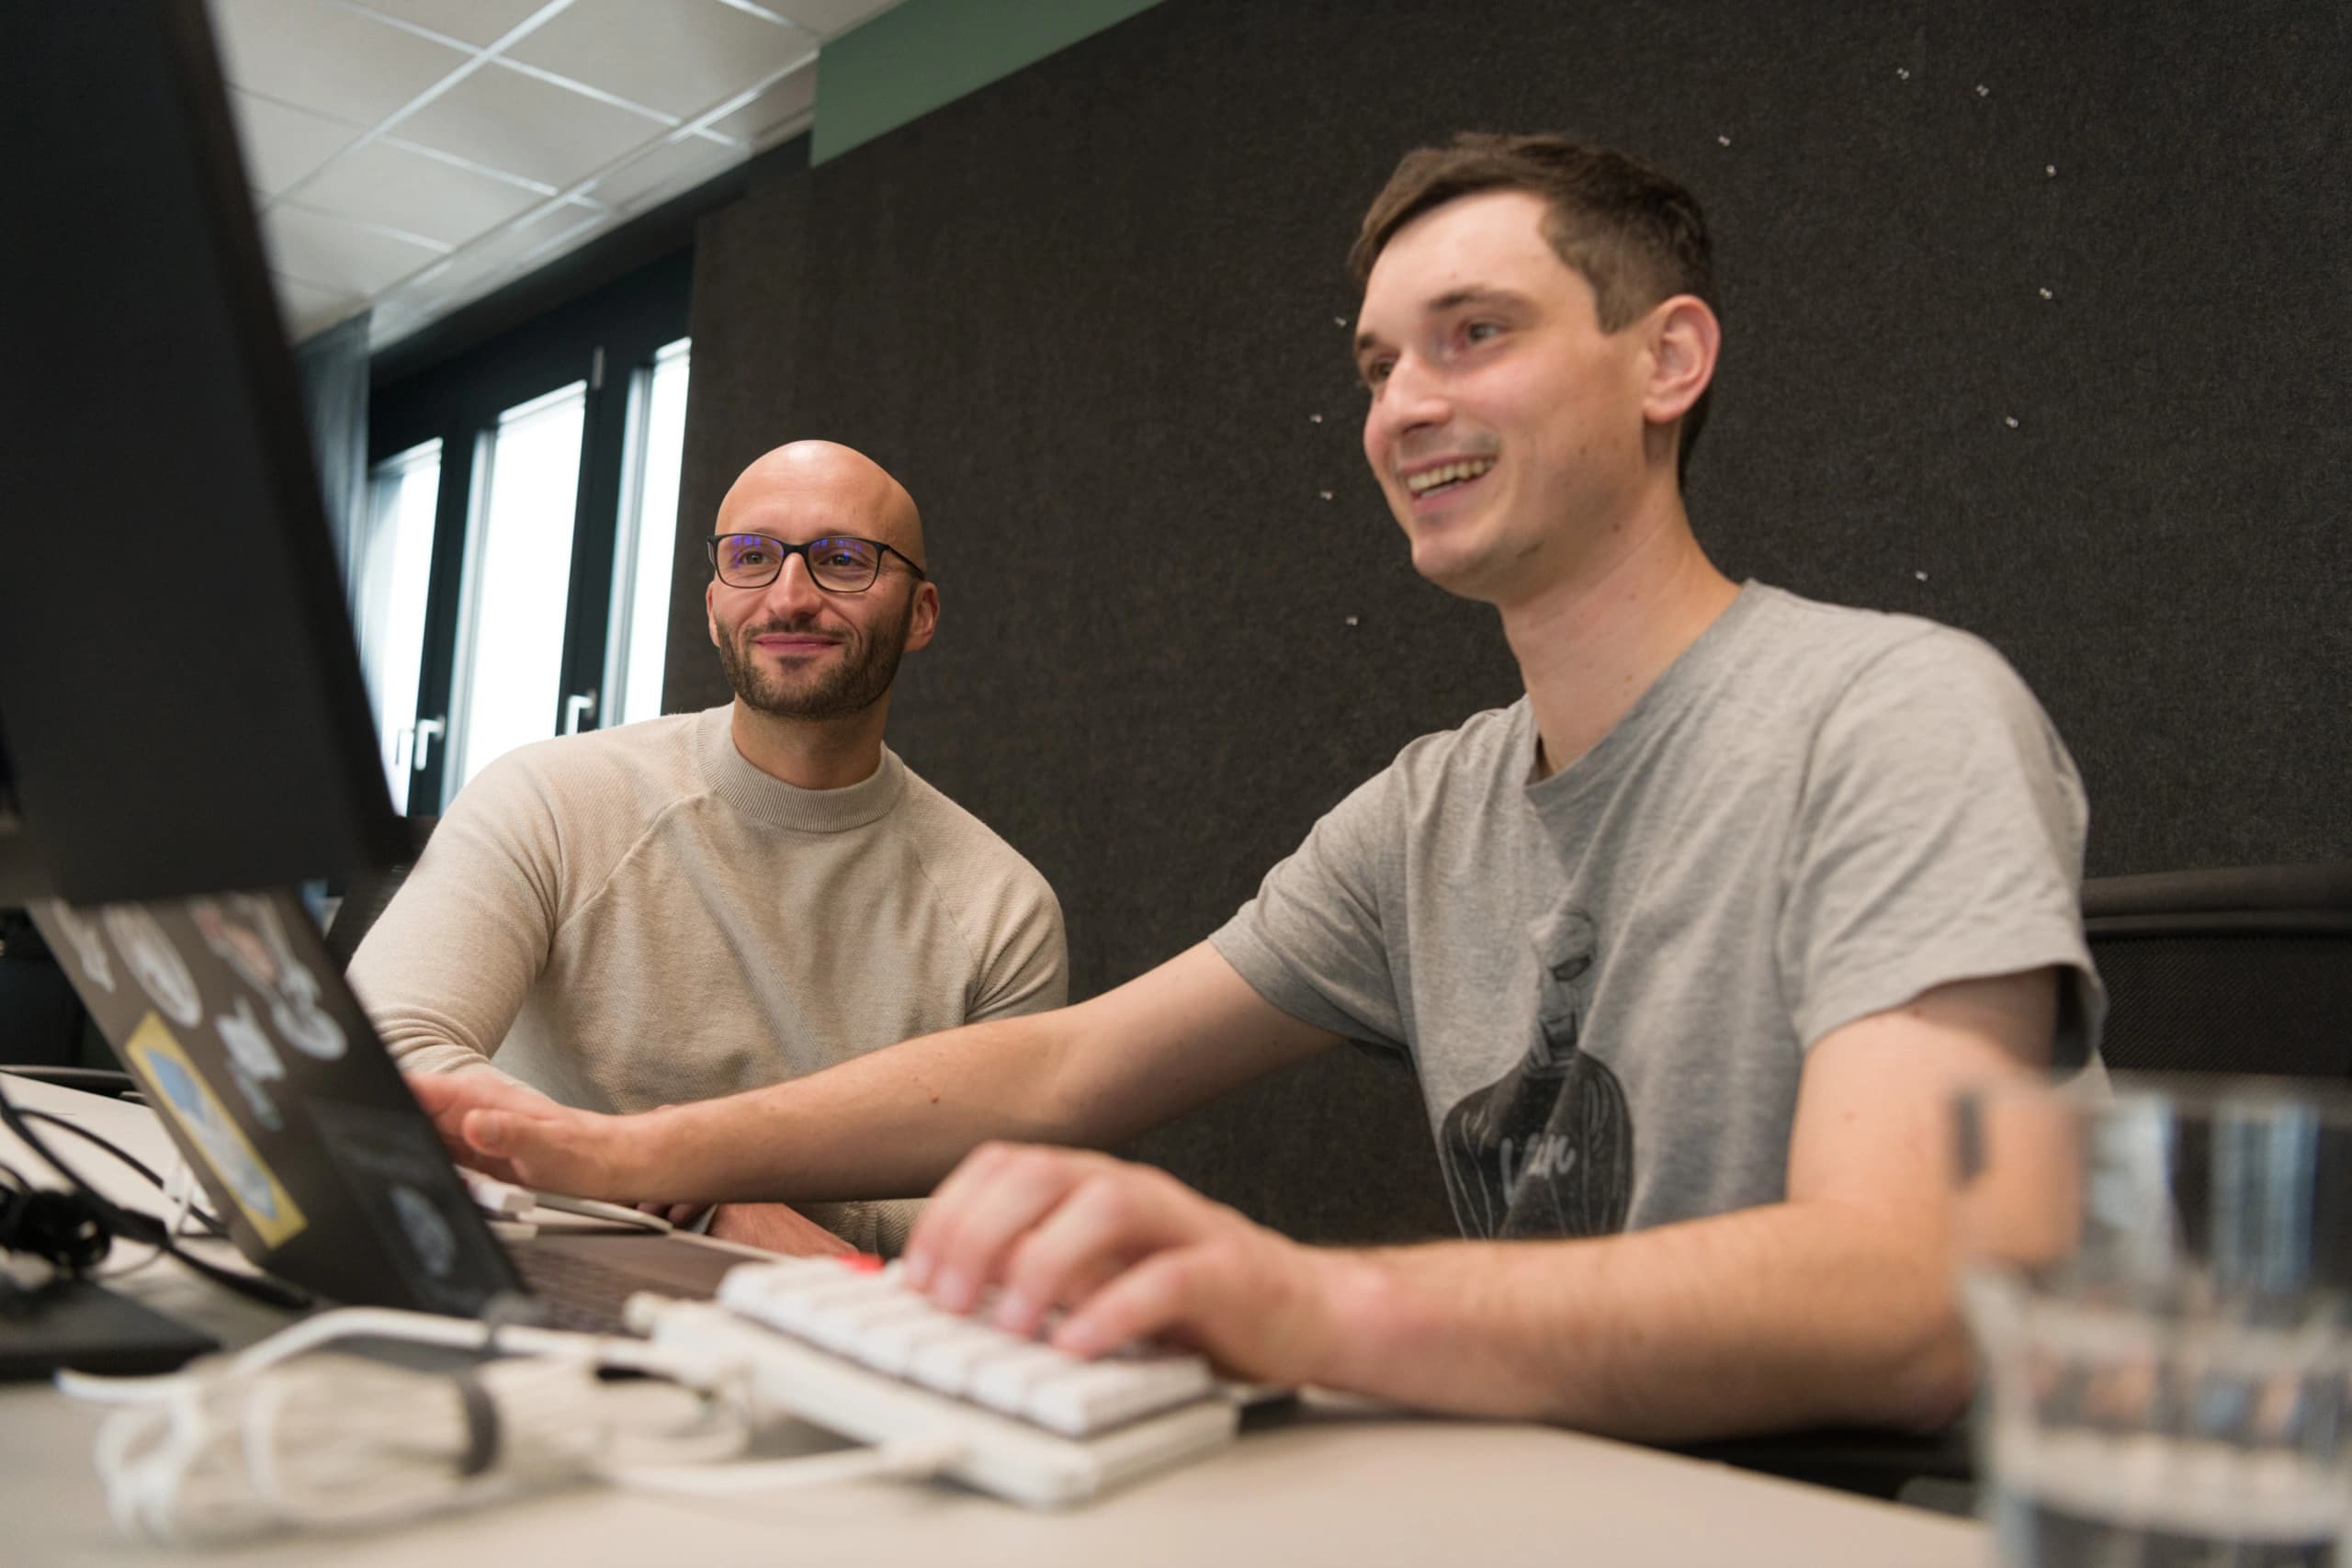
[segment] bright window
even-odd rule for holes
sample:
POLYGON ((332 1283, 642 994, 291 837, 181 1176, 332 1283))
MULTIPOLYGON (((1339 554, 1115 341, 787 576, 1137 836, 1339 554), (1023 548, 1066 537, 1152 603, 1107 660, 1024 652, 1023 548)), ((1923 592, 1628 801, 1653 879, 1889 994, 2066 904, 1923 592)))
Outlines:
POLYGON ((628 420, 629 461, 624 472, 621 513, 616 539, 612 619, 605 691, 609 694, 604 717, 608 727, 654 716, 660 713, 674 558, 689 365, 689 340, 680 339, 660 348, 651 366, 633 377, 628 420))
POLYGON ((585 382, 575 382, 503 412, 480 448, 457 672, 449 795, 509 749, 556 734, 585 406, 585 382))
POLYGON ((366 531, 356 553, 354 587, 355 626, 365 681, 377 723, 380 751, 395 810, 407 810, 408 784, 413 773, 416 709, 441 466, 441 443, 434 439, 387 460, 372 470, 366 531))

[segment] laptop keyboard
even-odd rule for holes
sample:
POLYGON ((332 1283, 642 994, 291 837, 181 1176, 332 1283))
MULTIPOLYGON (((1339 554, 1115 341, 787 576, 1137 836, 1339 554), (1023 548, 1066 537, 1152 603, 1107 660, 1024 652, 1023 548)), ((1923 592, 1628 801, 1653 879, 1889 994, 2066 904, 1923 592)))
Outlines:
POLYGON ((673 1295, 678 1288, 674 1278, 609 1263, 572 1250, 522 1246, 511 1249, 514 1263, 545 1316, 545 1326, 576 1332, 613 1335, 626 1332, 623 1305, 630 1295, 644 1291, 673 1295))

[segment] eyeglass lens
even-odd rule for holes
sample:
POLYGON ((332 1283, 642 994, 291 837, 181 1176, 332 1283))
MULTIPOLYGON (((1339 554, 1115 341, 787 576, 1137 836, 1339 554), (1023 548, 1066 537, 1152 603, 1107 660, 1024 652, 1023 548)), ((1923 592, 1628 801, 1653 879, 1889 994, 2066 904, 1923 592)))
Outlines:
POLYGON ((850 537, 823 537, 797 547, 761 535, 736 535, 720 537, 714 550, 719 579, 729 587, 763 587, 775 580, 789 554, 802 553, 812 577, 821 588, 856 592, 871 586, 878 575, 881 549, 871 541, 850 537))

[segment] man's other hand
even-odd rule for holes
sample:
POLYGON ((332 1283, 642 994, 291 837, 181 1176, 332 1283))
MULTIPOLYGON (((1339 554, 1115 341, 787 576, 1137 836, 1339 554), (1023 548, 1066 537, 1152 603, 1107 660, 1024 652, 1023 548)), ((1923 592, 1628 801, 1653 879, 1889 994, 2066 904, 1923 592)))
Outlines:
POLYGON ((1261 1382, 1311 1382, 1340 1328, 1339 1292, 1351 1256, 1302 1247, 1194 1192, 1163 1171, 1080 1151, 991 1143, 967 1156, 926 1204, 905 1250, 910 1280, 948 1311, 968 1312, 989 1285, 1001 1287, 991 1314, 1000 1327, 1032 1335, 1053 1308, 1068 1312, 1049 1337, 1054 1346, 1082 1357, 1101 1354, 1138 1339, 1158 1337, 1193 1346, 1229 1371, 1261 1382))
POLYGON ((528 1088, 487 1071, 409 1075, 406 1081, 454 1161, 517 1185, 577 1196, 633 1201, 647 1196, 620 1158, 626 1120, 566 1107, 528 1088))
POLYGON ((712 1237, 793 1256, 827 1256, 855 1251, 851 1244, 783 1203, 727 1203, 717 1206, 706 1234, 712 1237))

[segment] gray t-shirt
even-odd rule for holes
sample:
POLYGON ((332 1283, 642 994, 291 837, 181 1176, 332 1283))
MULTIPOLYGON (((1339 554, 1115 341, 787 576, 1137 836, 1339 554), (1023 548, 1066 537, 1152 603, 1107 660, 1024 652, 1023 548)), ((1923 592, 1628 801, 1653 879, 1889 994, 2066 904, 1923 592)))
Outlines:
POLYGON ((1592 750, 1550 779, 1535 781, 1536 734, 1526 700, 1419 740, 1324 818, 1212 942, 1255 989, 1283 1011, 1408 1059, 1419 1077, 1458 1223, 1468 1236, 1593 1235, 1781 1201, 1804 1051, 1836 1028, 1954 980, 2063 965, 2059 1061, 2078 1064, 2093 1050, 2105 1003, 2084 942, 2077 898, 2086 809, 2074 764, 2033 697, 1999 654, 1975 637, 1913 617, 1828 606, 1752 582, 1592 750))

